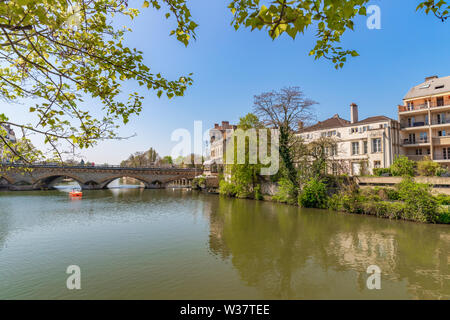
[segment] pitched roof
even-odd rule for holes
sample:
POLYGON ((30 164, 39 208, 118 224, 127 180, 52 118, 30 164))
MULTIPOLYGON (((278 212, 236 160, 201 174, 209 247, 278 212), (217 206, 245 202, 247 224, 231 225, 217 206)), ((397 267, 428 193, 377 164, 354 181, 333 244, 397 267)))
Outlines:
POLYGON ((350 121, 340 118, 338 114, 337 114, 332 117, 324 121, 320 121, 316 124, 309 127, 307 127, 299 131, 302 133, 316 131, 328 129, 339 128, 347 126, 350 122, 350 121))
POLYGON ((426 81, 416 86, 409 90, 409 92, 405 95, 404 100, 421 97, 433 95, 437 94, 442 93, 450 92, 450 76, 442 77, 443 78, 431 77, 426 79, 426 81))
POLYGON ((313 126, 307 127, 300 131, 300 133, 305 133, 309 132, 325 130, 330 129, 335 129, 345 127, 351 127, 360 125, 365 124, 381 122, 386 121, 397 121, 385 116, 375 116, 364 119, 355 123, 351 123, 350 121, 340 118, 337 114, 331 118, 321 122, 319 122, 313 126))

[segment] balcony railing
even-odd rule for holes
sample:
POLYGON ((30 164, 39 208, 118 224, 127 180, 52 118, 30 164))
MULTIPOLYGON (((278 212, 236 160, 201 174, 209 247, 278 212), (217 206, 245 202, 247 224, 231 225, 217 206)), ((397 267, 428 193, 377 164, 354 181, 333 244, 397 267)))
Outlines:
POLYGON ((450 137, 443 136, 445 137, 433 137, 433 143, 437 145, 450 145, 450 137))
POLYGON ((444 119, 442 120, 434 120, 432 121, 432 125, 437 125, 450 124, 450 120, 444 119))
MULTIPOLYGON (((426 104, 418 104, 413 106, 409 106, 399 105, 398 108, 398 112, 402 113, 403 112, 408 112, 415 111, 424 110, 428 109, 428 104, 424 103, 426 104)), ((450 101, 447 100, 442 103, 432 102, 430 103, 430 107, 431 109, 435 108, 450 107, 450 101)))
POLYGON ((401 126, 402 130, 404 128, 418 128, 423 127, 428 125, 428 123, 426 122, 416 122, 410 125, 411 124, 408 124, 402 123, 401 126))
POLYGON ((435 108, 446 107, 450 106, 450 101, 444 101, 443 103, 439 103, 435 102, 430 103, 430 108, 435 108))
POLYGON ((415 111, 424 110, 428 109, 428 105, 426 104, 422 104, 420 105, 409 106, 405 106, 399 105, 398 107, 398 111, 401 112, 408 112, 415 111))
POLYGON ((422 139, 412 140, 406 139, 403 141, 403 145, 412 145, 421 144, 425 144, 429 143, 429 141, 426 137, 426 139, 422 139))
POLYGON ((410 160, 417 161, 421 161, 425 159, 426 156, 427 158, 427 155, 407 155, 408 159, 410 160))

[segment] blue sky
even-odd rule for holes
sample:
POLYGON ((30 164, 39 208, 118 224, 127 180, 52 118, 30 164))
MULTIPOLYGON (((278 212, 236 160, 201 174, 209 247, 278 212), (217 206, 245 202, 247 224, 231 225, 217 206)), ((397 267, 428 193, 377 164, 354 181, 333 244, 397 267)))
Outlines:
MULTIPOLYGON (((397 119, 397 106, 409 89, 431 75, 445 76, 450 75, 450 47, 449 34, 450 22, 442 23, 435 18, 414 10, 419 1, 403 0, 391 1, 387 0, 371 1, 381 8, 382 30, 367 30, 365 19, 358 19, 355 31, 344 35, 343 47, 359 51, 360 56, 349 61, 343 69, 335 70, 332 64, 325 60, 315 60, 307 54, 314 47, 314 34, 313 29, 294 41, 285 35, 274 41, 269 38, 266 31, 235 30, 230 26, 231 15, 224 0, 192 0, 189 5, 195 21, 199 24, 196 41, 186 47, 168 35, 173 26, 173 21, 164 19, 164 13, 148 9, 142 9, 142 14, 132 22, 123 21, 134 30, 127 39, 127 45, 143 51, 145 61, 155 73, 160 72, 169 78, 176 79, 181 75, 193 72, 194 85, 189 88, 185 96, 169 100, 165 98, 158 99, 153 92, 145 92, 144 110, 140 116, 132 118, 126 126, 122 126, 119 133, 124 136, 136 133, 137 137, 124 141, 104 142, 92 149, 83 152, 85 159, 99 163, 117 164, 131 153, 154 147, 162 155, 169 154, 176 143, 171 141, 171 133, 179 127, 193 131, 194 120, 203 120, 204 131, 223 119, 235 123, 239 118, 252 110, 253 95, 287 86, 300 86, 308 97, 320 103, 315 108, 319 121, 338 113, 345 118, 349 118, 349 106, 353 101, 359 105, 360 118, 377 115, 385 115, 397 119)), ((20 121, 26 118, 25 112, 6 112, 12 120, 20 121)), ((131 87, 124 87, 125 91, 135 89, 131 87)))

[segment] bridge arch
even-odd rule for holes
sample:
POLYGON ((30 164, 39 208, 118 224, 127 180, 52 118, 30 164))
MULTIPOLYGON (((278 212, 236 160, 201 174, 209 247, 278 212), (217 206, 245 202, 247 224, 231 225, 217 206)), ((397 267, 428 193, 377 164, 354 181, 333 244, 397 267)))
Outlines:
POLYGON ((12 184, 10 185, 14 184, 14 182, 11 178, 4 176, 0 176, 0 185, 4 184, 6 182, 8 184, 12 184))
POLYGON ((125 174, 116 174, 116 175, 109 177, 100 181, 98 184, 102 189, 107 188, 110 183, 118 179, 125 178, 131 178, 143 183, 145 188, 149 188, 151 184, 147 180, 142 177, 133 175, 125 174))
POLYGON ((53 173, 48 175, 44 176, 38 178, 34 181, 33 186, 35 189, 45 188, 46 189, 54 189, 54 186, 58 180, 62 179, 63 178, 69 178, 73 180, 79 184, 80 188, 83 188, 84 183, 77 177, 73 175, 67 174, 66 173, 58 174, 53 173))

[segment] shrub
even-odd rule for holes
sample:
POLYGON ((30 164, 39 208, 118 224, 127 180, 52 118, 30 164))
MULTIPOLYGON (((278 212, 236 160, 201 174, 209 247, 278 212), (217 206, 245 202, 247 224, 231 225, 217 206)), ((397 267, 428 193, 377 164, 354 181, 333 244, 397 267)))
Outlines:
POLYGON ((392 175, 395 176, 410 176, 410 177, 414 176, 415 172, 414 165, 414 161, 409 160, 406 156, 401 156, 396 158, 390 169, 392 175))
POLYGON ((409 215, 408 218, 415 221, 436 223, 438 218, 438 203, 434 196, 431 193, 431 186, 426 184, 416 183, 411 177, 405 177, 397 187, 400 195, 400 200, 404 201, 407 206, 409 215))
POLYGON ((397 190, 390 188, 380 187, 376 187, 371 190, 373 190, 373 194, 379 196, 380 200, 387 201, 398 201, 400 198, 399 192, 397 190))
POLYGON ((193 189, 200 189, 205 186, 206 182, 206 178, 202 176, 203 177, 198 177, 193 179, 191 185, 193 189))
POLYGON ((418 162, 417 165, 417 170, 419 175, 424 176, 435 176, 439 173, 441 172, 440 169, 441 168, 439 164, 433 161, 428 157, 423 160, 418 162))
POLYGON ((257 200, 262 200, 263 198, 263 196, 261 192, 261 185, 259 184, 257 184, 254 189, 254 199, 257 200))
POLYGON ((382 218, 397 219, 408 219, 409 214, 408 212, 408 208, 406 204, 402 202, 368 201, 363 201, 362 206, 365 214, 372 215, 382 218))
POLYGON ((391 170, 388 168, 377 168, 373 169, 373 175, 376 176, 380 177, 383 176, 390 176, 391 174, 391 170))
POLYGON ((341 194, 333 194, 328 200, 328 207, 330 210, 339 211, 343 211, 342 200, 341 194))
POLYGON ((304 185, 301 193, 299 196, 299 205, 306 208, 319 208, 323 209, 327 207, 327 199, 328 199, 326 186, 322 181, 316 178, 312 178, 304 185))
POLYGON ((224 180, 221 180, 219 184, 219 194, 231 197, 235 196, 236 194, 235 186, 232 184, 224 180))
POLYGON ((295 195, 296 192, 294 184, 288 179, 286 178, 281 178, 278 182, 279 187, 278 190, 277 194, 273 196, 273 199, 281 203, 293 204, 296 202, 295 195))
POLYGON ((442 194, 438 194, 440 195, 435 196, 435 198, 437 201, 439 205, 443 205, 446 206, 450 205, 450 196, 448 195, 442 194))
POLYGON ((448 208, 446 212, 444 212, 440 213, 438 219, 438 221, 436 222, 443 224, 450 224, 450 212, 448 212, 448 208))

